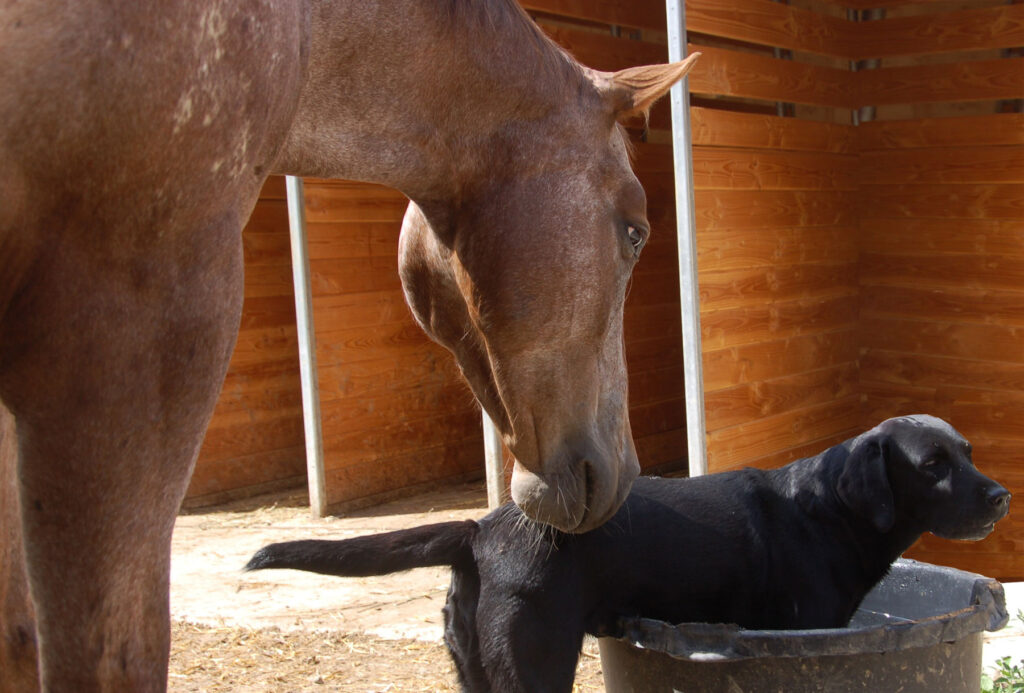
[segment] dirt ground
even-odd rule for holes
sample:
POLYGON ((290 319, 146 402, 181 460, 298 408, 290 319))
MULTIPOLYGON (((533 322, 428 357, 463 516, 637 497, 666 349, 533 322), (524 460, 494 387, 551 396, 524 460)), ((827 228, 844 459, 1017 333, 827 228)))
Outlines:
MULTIPOLYGON (((487 511, 482 484, 468 484, 397 501, 340 517, 312 519, 304 492, 267 497, 180 516, 174 533, 171 582, 172 642, 169 681, 171 691, 341 691, 354 693, 458 690, 456 674, 442 641, 442 610, 449 579, 448 569, 422 569, 377 578, 334 578, 292 571, 272 570, 246 574, 240 570, 255 551, 269 542, 306 538, 342 538, 441 521, 482 517, 487 511)), ((604 691, 595 640, 586 642, 575 685, 579 692, 604 691)))

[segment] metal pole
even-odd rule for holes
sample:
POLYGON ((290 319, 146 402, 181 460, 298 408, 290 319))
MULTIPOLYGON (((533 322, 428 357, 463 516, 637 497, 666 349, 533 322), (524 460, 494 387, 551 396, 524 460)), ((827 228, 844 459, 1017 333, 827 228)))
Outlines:
POLYGON ((500 435, 492 421, 484 410, 482 412, 483 434, 484 439, 485 457, 486 483, 489 509, 497 508, 505 502, 505 492, 502 441, 500 435))
MULTIPOLYGON (((672 117, 672 135, 675 169, 675 191, 681 307, 689 472, 692 477, 707 474, 699 300, 696 261, 696 233, 688 85, 687 78, 672 87, 670 94, 672 117)), ((666 0, 669 60, 675 62, 682 60, 686 52, 685 8, 683 0, 666 0)))
POLYGON ((309 264, 307 249, 304 207, 303 180, 299 177, 286 176, 286 185, 297 327, 308 484, 312 515, 318 518, 326 515, 327 503, 318 384, 309 264))

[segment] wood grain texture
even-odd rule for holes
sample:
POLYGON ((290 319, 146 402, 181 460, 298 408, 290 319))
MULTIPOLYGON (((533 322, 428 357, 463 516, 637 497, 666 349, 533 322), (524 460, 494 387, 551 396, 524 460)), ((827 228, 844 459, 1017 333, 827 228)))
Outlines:
POLYGON ((1019 98, 1024 91, 1024 58, 971 61, 945 64, 902 67, 888 67, 851 73, 848 81, 856 105, 873 105, 946 102, 961 102, 1019 98))
POLYGON ((845 27, 844 36, 850 51, 846 56, 858 59, 957 52, 983 49, 1019 47, 1024 44, 1024 5, 1005 5, 1001 6, 884 19, 868 22, 848 22, 845 27))

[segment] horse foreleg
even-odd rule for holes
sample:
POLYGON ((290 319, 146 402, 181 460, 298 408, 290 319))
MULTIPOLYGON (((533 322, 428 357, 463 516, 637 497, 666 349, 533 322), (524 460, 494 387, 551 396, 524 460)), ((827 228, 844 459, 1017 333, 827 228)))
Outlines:
POLYGON ((175 517, 232 351, 241 308, 241 250, 239 224, 230 229, 202 229, 181 238, 167 233, 143 253, 126 254, 126 248, 63 244, 5 317, 0 340, 8 358, 0 372, 0 393, 16 417, 19 448, 20 499, 29 579, 36 612, 42 684, 45 690, 78 691, 105 690, 157 691, 165 689, 169 643, 169 579, 170 541, 175 517))
POLYGON ((0 403, 0 673, 0 693, 21 693, 38 690, 38 660, 34 613, 26 574, 16 477, 17 449, 13 415, 0 403))

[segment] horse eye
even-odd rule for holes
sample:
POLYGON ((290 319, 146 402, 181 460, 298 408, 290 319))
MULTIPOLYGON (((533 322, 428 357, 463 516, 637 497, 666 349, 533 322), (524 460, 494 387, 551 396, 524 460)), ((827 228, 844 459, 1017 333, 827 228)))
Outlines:
POLYGON ((645 243, 646 237, 645 229, 629 223, 626 228, 628 238, 634 250, 634 255, 638 256, 645 243))

